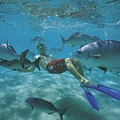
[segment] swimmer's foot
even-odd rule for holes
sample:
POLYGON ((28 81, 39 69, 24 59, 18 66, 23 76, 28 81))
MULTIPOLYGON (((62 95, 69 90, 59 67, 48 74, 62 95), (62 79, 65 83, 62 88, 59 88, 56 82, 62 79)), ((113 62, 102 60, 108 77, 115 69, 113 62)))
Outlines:
POLYGON ((80 81, 81 83, 81 87, 86 86, 88 86, 90 83, 90 81, 83 77, 82 77, 80 81))
POLYGON ((93 95, 88 89, 89 88, 83 87, 82 88, 83 90, 92 108, 99 111, 99 108, 97 103, 93 95))
POLYGON ((89 88, 99 91, 108 95, 112 97, 117 100, 120 100, 120 92, 118 92, 118 91, 114 89, 100 84, 96 84, 89 81, 87 83, 83 83, 79 86, 84 87, 86 87, 88 89, 89 88))
POLYGON ((89 88, 92 89, 99 91, 108 95, 119 101, 120 99, 120 92, 116 91, 116 90, 109 87, 98 84, 94 84, 89 81, 90 82, 83 83, 80 85, 84 91, 87 98, 89 102, 93 109, 99 110, 99 108, 96 101, 94 97, 90 91, 89 88))
POLYGON ((92 83, 89 81, 83 81, 85 82, 81 82, 80 86, 83 87, 87 87, 91 85, 92 83))
POLYGON ((85 87, 89 88, 99 91, 108 95, 112 97, 117 100, 120 100, 120 92, 119 92, 116 90, 112 88, 102 85, 99 84, 95 85, 91 85, 91 84, 85 87))

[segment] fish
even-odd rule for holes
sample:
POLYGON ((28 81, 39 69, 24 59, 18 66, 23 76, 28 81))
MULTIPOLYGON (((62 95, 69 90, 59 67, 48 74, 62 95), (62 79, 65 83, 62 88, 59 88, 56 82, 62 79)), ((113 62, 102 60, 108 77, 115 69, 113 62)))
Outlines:
POLYGON ((63 51, 61 50, 63 49, 61 49, 57 47, 50 47, 50 49, 46 50, 50 53, 52 53, 56 54, 63 51))
POLYGON ((94 67, 97 67, 106 72, 108 68, 110 70, 116 69, 120 67, 120 42, 115 40, 101 40, 103 41, 94 42, 86 45, 77 50, 75 54, 74 52, 74 57, 77 59, 83 64, 94 67))
POLYGON ((62 50, 64 48, 64 44, 68 43, 71 47, 78 46, 78 45, 83 46, 92 42, 98 41, 98 40, 97 36, 95 39, 95 37, 93 38, 90 36, 86 34, 82 34, 81 32, 77 32, 73 34, 66 40, 60 35, 60 36, 62 40, 62 50), (96 40, 96 38, 97 38, 97 39, 96 40))
POLYGON ((37 44, 44 42, 46 40, 43 38, 38 36, 36 37, 35 37, 32 39, 31 40, 32 43, 37 44))
POLYGON ((20 62, 21 61, 19 61, 16 59, 15 59, 11 61, 5 60, 1 60, 0 62, 0 66, 2 66, 2 67, 16 71, 22 72, 26 70, 31 66, 35 66, 36 67, 40 70, 39 64, 40 58, 39 56, 39 58, 32 62, 28 59, 24 59, 23 63, 24 63, 23 67, 20 62))
POLYGON ((110 0, 105 3, 110 4, 111 4, 111 3, 119 1, 120 0, 110 0))
POLYGON ((6 60, 10 61, 16 59, 22 61, 20 60, 24 59, 28 51, 28 49, 24 51, 20 54, 17 54, 17 53, 12 46, 8 44, 8 40, 5 45, 5 43, 0 44, 0 59, 6 60))
POLYGON ((89 71, 91 74, 92 67, 88 67, 90 68, 86 67, 88 66, 82 65, 83 70, 89 71))
POLYGON ((35 107, 42 111, 43 112, 47 112, 45 113, 51 114, 55 113, 55 112, 59 114, 61 120, 63 120, 63 116, 67 110, 67 108, 62 109, 60 110, 55 107, 52 103, 46 100, 40 98, 32 97, 28 97, 30 98, 26 98, 25 101, 28 105, 30 105, 33 110, 34 108, 35 107))
POLYGON ((26 53, 26 58, 30 60, 34 60, 34 58, 36 54, 34 52, 30 51, 28 51, 27 55, 26 53))

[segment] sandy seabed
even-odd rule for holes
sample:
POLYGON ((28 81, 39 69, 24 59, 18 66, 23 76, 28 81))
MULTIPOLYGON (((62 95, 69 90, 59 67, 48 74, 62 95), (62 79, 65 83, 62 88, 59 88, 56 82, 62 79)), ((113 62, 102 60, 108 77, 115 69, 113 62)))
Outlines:
MULTIPOLYGON (((36 97, 41 98, 53 103, 56 108, 60 109, 64 108, 68 108, 67 112, 64 115, 63 120, 113 120, 111 119, 119 120, 120 118, 120 102, 104 94, 94 90, 91 90, 95 97, 100 109, 100 111, 95 111, 97 110, 92 109, 83 91, 80 87, 80 85, 79 81, 75 78, 68 72, 66 72, 62 74, 57 75, 57 74, 52 75, 42 69, 41 71, 36 70, 36 71, 29 73, 23 73, 17 72, 0 67, 0 116, 0 120, 60 120, 59 114, 55 113, 54 113, 50 115, 46 113, 42 112, 37 109, 32 110, 31 107, 26 104, 24 100, 29 97, 36 97)), ((102 84, 113 88, 119 91, 120 91, 120 77, 119 77, 108 72, 108 73, 104 74, 101 70, 97 69, 92 69, 92 74, 85 70, 85 75, 87 79, 91 80, 93 82, 102 84)))

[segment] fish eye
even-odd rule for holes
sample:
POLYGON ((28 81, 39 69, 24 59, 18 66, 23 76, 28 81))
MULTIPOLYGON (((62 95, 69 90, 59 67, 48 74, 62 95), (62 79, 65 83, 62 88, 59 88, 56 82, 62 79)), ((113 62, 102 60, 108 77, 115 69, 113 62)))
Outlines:
POLYGON ((76 53, 77 54, 81 54, 82 52, 78 50, 76 53))

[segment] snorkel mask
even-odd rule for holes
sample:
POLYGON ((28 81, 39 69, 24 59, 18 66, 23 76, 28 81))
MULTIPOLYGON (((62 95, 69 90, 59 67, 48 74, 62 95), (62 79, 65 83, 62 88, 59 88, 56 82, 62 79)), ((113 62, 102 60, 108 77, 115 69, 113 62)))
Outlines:
POLYGON ((41 55, 46 53, 47 49, 47 48, 44 44, 40 43, 42 44, 38 44, 37 47, 38 51, 41 55))

